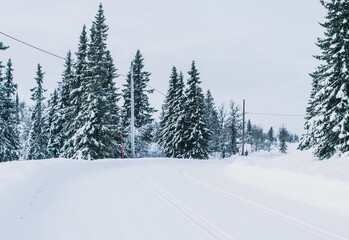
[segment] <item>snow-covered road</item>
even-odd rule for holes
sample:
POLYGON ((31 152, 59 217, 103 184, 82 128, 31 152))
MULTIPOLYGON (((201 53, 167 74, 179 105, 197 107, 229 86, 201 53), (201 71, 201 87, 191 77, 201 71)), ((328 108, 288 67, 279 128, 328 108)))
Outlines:
POLYGON ((229 239, 242 240, 303 239, 307 240, 318 239, 349 239, 349 218, 305 205, 233 180, 226 175, 226 168, 232 161, 207 161, 160 159, 140 159, 136 160, 114 160, 84 161, 58 160, 19 162, 2 165, 0 172, 11 168, 24 175, 20 178, 8 176, 8 188, 0 186, 0 239, 17 240, 33 239, 40 240, 111 239, 181 239, 229 239), (21 165, 20 169, 14 165, 21 165))

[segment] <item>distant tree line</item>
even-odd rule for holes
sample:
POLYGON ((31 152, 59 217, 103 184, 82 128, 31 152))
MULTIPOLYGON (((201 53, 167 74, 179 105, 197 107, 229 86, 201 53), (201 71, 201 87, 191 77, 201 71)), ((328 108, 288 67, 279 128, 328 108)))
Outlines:
MULTIPOLYGON (((18 102, 17 85, 13 83, 13 71, 11 58, 5 67, 0 65, 0 162, 18 160, 19 158, 28 159, 64 158, 83 159, 120 158, 122 143, 125 157, 130 157, 131 150, 130 131, 131 105, 131 75, 134 81, 135 147, 137 157, 164 157, 206 159, 210 157, 225 158, 241 152, 242 120, 240 108, 232 101, 227 110, 223 104, 217 108, 209 89, 205 96, 200 86, 200 74, 193 60, 186 81, 184 74, 173 67, 169 79, 169 86, 159 122, 153 120, 153 114, 156 110, 149 105, 149 96, 154 90, 147 88, 151 73, 144 70, 144 58, 138 49, 126 77, 126 81, 121 92, 115 85, 115 81, 119 76, 106 43, 109 32, 101 3, 88 35, 85 24, 79 38, 78 50, 75 55, 68 51, 61 80, 49 99, 45 100, 43 84, 45 74, 41 65, 38 63, 35 77, 36 87, 31 90, 34 104, 31 108, 24 102, 18 102), (122 97, 124 103, 119 107, 119 101, 122 97), (5 75, 1 74, 2 68, 5 68, 5 75), (120 141, 123 134, 123 142, 120 141)), ((278 144, 281 152, 287 152, 286 142, 297 142, 299 137, 290 133, 284 128, 280 128, 277 140, 272 127, 268 133, 264 133, 262 128, 248 121, 246 129, 246 143, 250 146, 244 155, 251 151, 270 150, 278 144)), ((0 50, 8 48, 0 41, 0 50)))

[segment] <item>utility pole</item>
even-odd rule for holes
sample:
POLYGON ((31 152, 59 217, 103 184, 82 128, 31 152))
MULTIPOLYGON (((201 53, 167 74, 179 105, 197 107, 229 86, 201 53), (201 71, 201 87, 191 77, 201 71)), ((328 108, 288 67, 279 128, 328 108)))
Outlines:
POLYGON ((245 99, 243 99, 243 122, 242 137, 242 151, 241 155, 245 155, 244 145, 245 143, 245 99))
POLYGON ((131 64, 130 85, 131 83, 131 121, 130 125, 131 131, 131 158, 134 158, 135 156, 135 148, 134 144, 135 140, 134 125, 134 88, 133 71, 133 60, 131 63, 131 64))

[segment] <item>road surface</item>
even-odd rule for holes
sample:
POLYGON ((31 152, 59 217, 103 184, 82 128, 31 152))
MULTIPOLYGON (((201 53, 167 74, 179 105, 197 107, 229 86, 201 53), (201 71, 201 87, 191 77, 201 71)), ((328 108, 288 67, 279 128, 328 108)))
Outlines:
MULTIPOLYGON (((233 180, 227 176, 225 170, 230 161, 212 160, 208 161, 163 159, 138 159, 136 160, 109 160, 87 161, 55 160, 51 163, 47 159, 43 166, 31 176, 14 185, 13 190, 1 198, 7 207, 3 205, 0 220, 0 239, 19 240, 30 239, 41 240, 97 240, 137 239, 162 240, 166 239, 191 240, 219 239, 242 240, 289 240, 349 239, 349 218, 301 204, 274 194, 263 191, 233 180)), ((40 161, 31 161, 35 164, 40 161)))

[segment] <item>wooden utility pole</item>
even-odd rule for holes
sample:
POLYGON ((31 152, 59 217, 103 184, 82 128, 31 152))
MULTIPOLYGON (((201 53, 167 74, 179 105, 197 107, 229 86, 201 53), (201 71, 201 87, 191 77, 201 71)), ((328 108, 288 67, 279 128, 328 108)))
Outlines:
POLYGON ((134 158, 135 156, 135 145, 134 147, 135 140, 134 123, 134 87, 133 70, 133 60, 131 63, 131 64, 130 85, 131 83, 131 121, 130 125, 131 131, 131 158, 134 158))
POLYGON ((245 155, 244 145, 245 143, 245 99, 243 99, 243 122, 242 137, 242 151, 241 155, 245 155))

